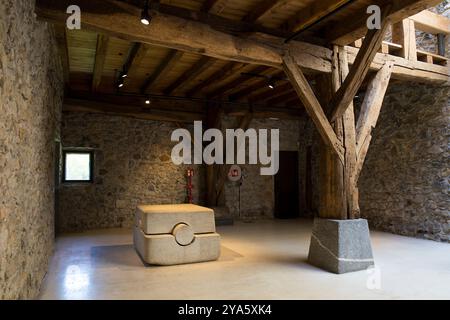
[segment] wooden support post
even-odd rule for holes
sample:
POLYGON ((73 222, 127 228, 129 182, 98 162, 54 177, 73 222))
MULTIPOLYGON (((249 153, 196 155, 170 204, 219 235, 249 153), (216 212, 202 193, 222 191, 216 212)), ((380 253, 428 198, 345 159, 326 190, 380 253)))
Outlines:
POLYGON ((401 53, 403 58, 412 61, 417 61, 417 56, 416 41, 414 21, 411 19, 406 19, 394 24, 392 28, 392 39, 394 43, 402 45, 402 49, 401 53))

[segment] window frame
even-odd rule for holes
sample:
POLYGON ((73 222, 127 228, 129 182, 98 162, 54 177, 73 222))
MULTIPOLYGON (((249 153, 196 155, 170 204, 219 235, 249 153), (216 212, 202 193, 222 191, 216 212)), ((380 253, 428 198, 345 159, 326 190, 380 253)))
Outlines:
POLYGON ((64 148, 62 152, 62 183, 67 184, 90 184, 94 182, 94 151, 92 150, 81 149, 76 149, 64 148), (66 177, 66 164, 67 154, 88 154, 89 156, 89 180, 67 180, 66 177))

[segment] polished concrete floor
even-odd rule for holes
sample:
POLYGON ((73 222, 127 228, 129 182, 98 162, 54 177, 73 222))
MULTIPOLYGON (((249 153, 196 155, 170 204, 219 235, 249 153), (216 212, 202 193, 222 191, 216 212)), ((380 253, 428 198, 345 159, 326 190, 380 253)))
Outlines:
POLYGON ((239 222, 233 226, 218 227, 218 231, 222 236, 222 253, 219 261, 164 267, 145 267, 133 249, 131 230, 121 229, 100 230, 61 236, 57 240, 55 253, 41 291, 41 299, 433 299, 450 299, 450 245, 378 232, 371 233, 376 269, 340 275, 332 274, 309 265, 306 261, 310 237, 311 220, 267 221, 248 223, 239 222))

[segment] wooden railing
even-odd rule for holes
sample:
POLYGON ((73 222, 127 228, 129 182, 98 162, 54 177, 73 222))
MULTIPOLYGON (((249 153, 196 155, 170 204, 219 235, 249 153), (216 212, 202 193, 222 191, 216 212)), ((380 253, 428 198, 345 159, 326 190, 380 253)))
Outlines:
MULTIPOLYGON (((447 66, 449 60, 446 56, 446 39, 450 33, 450 19, 427 10, 396 23, 392 27, 392 42, 383 41, 380 51, 382 53, 399 56, 411 61, 420 61, 436 65, 447 66), (428 52, 417 48, 416 30, 422 31, 436 36, 437 42, 437 52, 428 52)), ((353 43, 354 47, 360 48, 362 43, 362 38, 353 43)))

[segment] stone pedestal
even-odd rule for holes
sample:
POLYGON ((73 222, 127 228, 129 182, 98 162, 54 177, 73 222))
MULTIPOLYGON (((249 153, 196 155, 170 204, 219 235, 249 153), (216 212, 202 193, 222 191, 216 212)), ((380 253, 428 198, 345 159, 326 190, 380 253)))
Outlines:
POLYGON ((369 267, 374 265, 368 225, 367 220, 363 219, 345 220, 333 220, 316 218, 314 221, 309 251, 308 260, 311 264, 331 272, 339 274, 367 269, 369 267))

